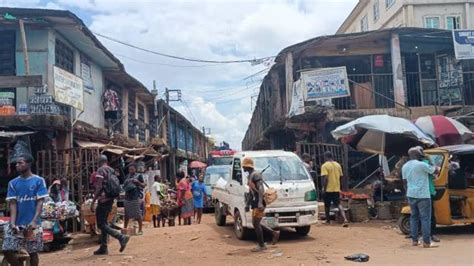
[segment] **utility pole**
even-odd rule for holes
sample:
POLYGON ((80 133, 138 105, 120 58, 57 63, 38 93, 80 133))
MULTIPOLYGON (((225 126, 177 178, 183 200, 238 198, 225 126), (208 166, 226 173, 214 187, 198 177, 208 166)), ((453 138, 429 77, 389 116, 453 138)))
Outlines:
MULTIPOLYGON (((167 122, 168 142, 171 147, 171 142, 172 138, 171 133, 171 124, 170 103, 172 101, 180 101, 181 99, 181 90, 175 89, 171 90, 167 88, 165 88, 165 97, 167 108, 167 122), (170 93, 174 91, 178 95, 177 99, 170 99, 170 93)), ((176 166, 176 154, 175 149, 177 149, 177 140, 175 136, 174 142, 175 141, 174 146, 176 147, 170 149, 171 152, 170 157, 170 163, 169 167, 170 171, 170 180, 172 184, 175 184, 176 166)), ((177 125, 175 128, 175 134, 177 131, 177 125)))

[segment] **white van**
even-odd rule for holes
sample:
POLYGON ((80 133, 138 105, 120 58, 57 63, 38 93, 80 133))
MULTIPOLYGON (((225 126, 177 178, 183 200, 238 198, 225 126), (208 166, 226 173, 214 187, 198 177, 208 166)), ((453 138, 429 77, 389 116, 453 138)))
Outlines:
POLYGON ((244 157, 250 157, 254 160, 256 171, 263 172, 263 178, 269 186, 276 189, 278 193, 278 199, 266 207, 264 222, 271 227, 276 228, 290 227, 295 229, 297 233, 304 236, 308 234, 312 224, 317 223, 318 208, 316 191, 312 180, 308 172, 299 157, 294 153, 282 151, 248 151, 235 154, 232 163, 232 173, 230 181, 219 180, 214 187, 212 196, 217 202, 215 210, 215 217, 217 225, 222 226, 225 224, 227 214, 233 216, 234 220, 234 230, 238 239, 246 239, 249 229, 253 229, 252 222, 251 211, 246 211, 245 193, 249 193, 249 188, 247 185, 247 178, 248 174, 244 172, 241 163, 244 157))

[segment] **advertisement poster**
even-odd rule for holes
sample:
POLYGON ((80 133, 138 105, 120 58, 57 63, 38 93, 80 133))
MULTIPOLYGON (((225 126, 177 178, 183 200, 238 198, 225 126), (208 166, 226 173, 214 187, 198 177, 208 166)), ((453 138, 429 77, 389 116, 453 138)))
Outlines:
POLYGON ((460 60, 465 59, 474 59, 474 30, 453 30, 453 41, 456 59, 460 60))
POLYGON ((301 81, 299 80, 293 83, 292 93, 292 97, 290 110, 288 115, 291 119, 291 117, 299 115, 304 114, 305 110, 304 105, 304 94, 301 85, 301 81))
POLYGON ((69 72, 58 67, 54 66, 54 83, 55 101, 75 108, 82 111, 83 109, 83 86, 82 79, 69 72))
POLYGON ((335 67, 333 68, 324 68, 307 71, 301 73, 301 78, 303 85, 303 89, 306 94, 306 101, 314 101, 320 99, 326 99, 344 97, 350 96, 349 82, 347 76, 346 67, 335 67))

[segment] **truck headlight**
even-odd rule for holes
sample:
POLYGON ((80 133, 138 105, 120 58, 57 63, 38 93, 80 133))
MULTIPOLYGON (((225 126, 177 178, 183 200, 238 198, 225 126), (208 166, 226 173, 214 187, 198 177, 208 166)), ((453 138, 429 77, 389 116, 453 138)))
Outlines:
POLYGON ((317 199, 317 194, 316 190, 312 189, 314 190, 309 191, 308 190, 305 194, 304 200, 307 201, 316 201, 317 199))

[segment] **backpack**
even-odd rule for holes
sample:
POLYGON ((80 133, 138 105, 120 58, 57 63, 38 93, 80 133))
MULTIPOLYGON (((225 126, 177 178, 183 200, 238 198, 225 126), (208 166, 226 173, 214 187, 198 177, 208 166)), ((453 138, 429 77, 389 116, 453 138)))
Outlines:
POLYGON ((114 170, 111 167, 109 170, 108 176, 106 179, 105 185, 103 186, 105 194, 106 194, 107 198, 111 198, 114 199, 119 197, 121 190, 120 182, 118 178, 115 174, 114 170))

